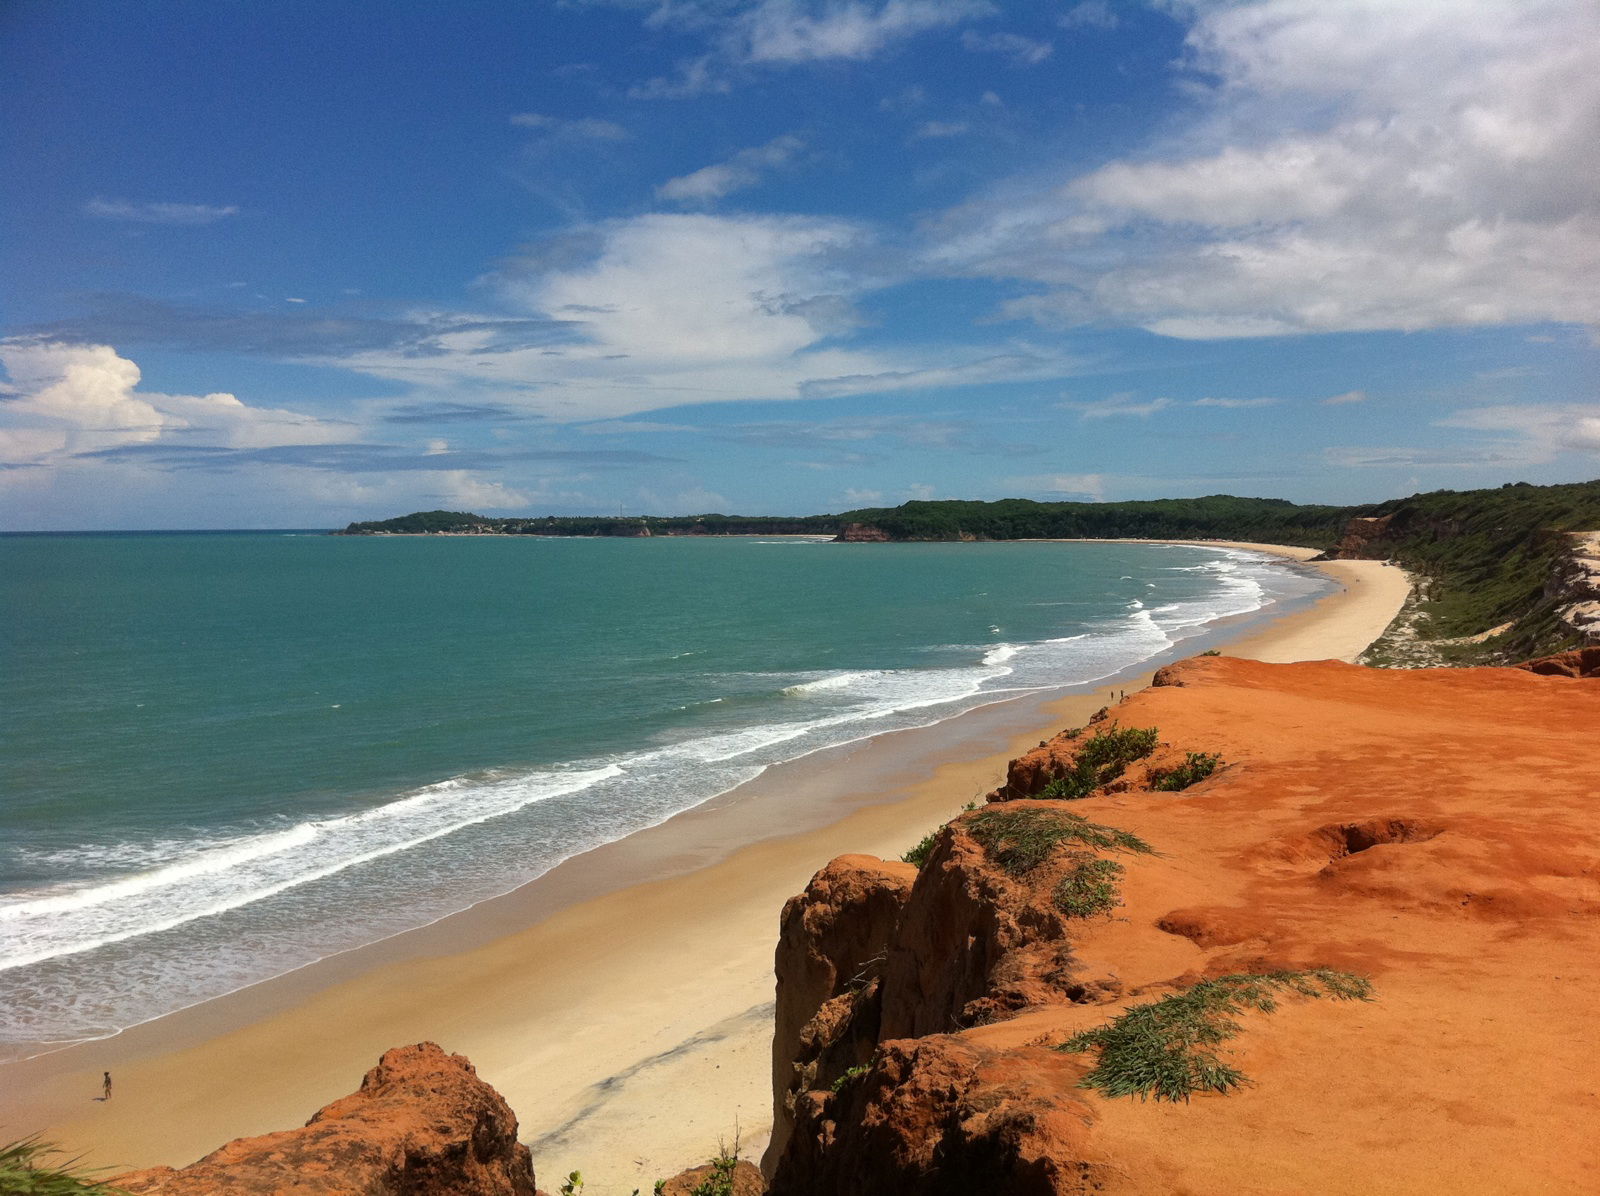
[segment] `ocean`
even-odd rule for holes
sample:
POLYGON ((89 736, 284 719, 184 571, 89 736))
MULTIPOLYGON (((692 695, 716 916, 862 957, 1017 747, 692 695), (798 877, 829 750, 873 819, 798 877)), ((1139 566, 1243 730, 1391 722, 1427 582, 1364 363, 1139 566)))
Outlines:
POLYGON ((1219 622, 1322 594, 1331 584, 1311 570, 1258 554, 1200 546, 1054 543, 838 545, 808 538, 606 539, 511 537, 356 537, 258 533, 0 536, 0 1060, 127 1027, 429 922, 515 888, 572 856, 669 818, 759 774, 771 764, 889 730, 924 725, 1024 693, 1079 686, 1200 648, 1219 622))

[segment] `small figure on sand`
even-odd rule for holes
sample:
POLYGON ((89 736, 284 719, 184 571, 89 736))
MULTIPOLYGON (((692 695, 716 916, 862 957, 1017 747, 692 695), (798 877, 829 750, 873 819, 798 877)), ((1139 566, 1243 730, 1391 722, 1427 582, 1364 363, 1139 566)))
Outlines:
POLYGON ((103 1092, 102 1101, 109 1101, 112 1096, 112 1079, 109 1071, 103 1072, 103 1080, 102 1084, 103 1092))

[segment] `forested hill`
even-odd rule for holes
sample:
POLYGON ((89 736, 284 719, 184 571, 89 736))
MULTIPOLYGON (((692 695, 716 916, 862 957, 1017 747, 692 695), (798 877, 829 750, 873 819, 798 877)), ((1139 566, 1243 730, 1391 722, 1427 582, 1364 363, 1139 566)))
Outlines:
POLYGON ((506 534, 572 536, 846 534, 898 541, 998 540, 1072 538, 1222 539, 1332 548, 1340 542, 1353 518, 1386 518, 1387 522, 1364 540, 1374 554, 1394 556, 1429 571, 1456 567, 1465 559, 1510 552, 1537 531, 1600 529, 1600 485, 1600 481, 1546 486, 1513 483, 1495 489, 1433 492, 1361 506, 1300 505, 1285 500, 1223 496, 1119 502, 913 501, 891 508, 864 508, 833 514, 789 517, 708 515, 678 516, 496 518, 466 512, 428 511, 381 521, 351 523, 341 534, 506 534))
POLYGON ((493 518, 463 512, 429 511, 376 522, 351 523, 341 534, 502 534, 605 536, 771 534, 838 535, 851 526, 879 531, 875 538, 898 540, 1006 540, 1036 538, 1221 538, 1327 547, 1338 539, 1351 508, 1297 505, 1283 500, 1220 496, 1110 503, 1061 502, 1045 503, 1016 499, 993 502, 919 501, 892 508, 859 509, 836 514, 794 517, 704 515, 688 516, 493 518))
POLYGON ((992 502, 924 501, 824 515, 793 517, 746 516, 492 518, 464 512, 429 511, 381 521, 350 524, 342 534, 452 534, 578 536, 836 535, 847 539, 929 541, 1087 538, 1215 539, 1308 546, 1339 556, 1393 559, 1424 579, 1425 599, 1408 612, 1405 635, 1415 642, 1440 644, 1448 659, 1510 660, 1576 644, 1578 633, 1559 616, 1564 603, 1600 598, 1565 592, 1551 582, 1573 542, 1563 532, 1600 530, 1599 481, 1547 486, 1512 483, 1495 489, 1433 492, 1361 506, 1301 505, 1282 500, 1226 496, 1105 503, 1042 503, 1017 498, 992 502), (1512 627, 1482 643, 1452 643, 1508 624, 1512 627))
POLYGON ((842 525, 841 517, 831 515, 792 517, 706 515, 662 517, 551 516, 532 518, 485 517, 474 513, 433 510, 384 520, 352 523, 334 535, 499 534, 508 535, 640 537, 654 535, 779 535, 787 534, 836 535, 842 525))
POLYGON ((1096 503, 1074 502, 1044 503, 1012 498, 993 502, 916 501, 895 508, 851 510, 838 517, 843 523, 878 528, 893 540, 992 540, 1078 538, 1228 539, 1327 547, 1338 540, 1352 508, 1296 504, 1283 500, 1215 495, 1195 498, 1096 503))

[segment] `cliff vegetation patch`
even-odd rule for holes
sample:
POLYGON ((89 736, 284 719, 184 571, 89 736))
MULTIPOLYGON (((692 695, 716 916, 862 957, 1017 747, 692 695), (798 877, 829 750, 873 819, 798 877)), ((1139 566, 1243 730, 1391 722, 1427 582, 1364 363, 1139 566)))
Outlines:
POLYGON ((1121 777, 1128 765, 1152 755, 1159 741, 1158 728, 1125 728, 1113 726, 1106 730, 1098 731, 1079 748, 1070 768, 1051 780, 1037 796, 1042 799, 1072 800, 1087 797, 1097 789, 1121 777))
POLYGON ((1248 1010, 1273 1013, 1280 995, 1365 1001, 1372 999, 1372 985, 1365 978, 1346 972, 1322 969, 1225 975, 1156 1001, 1131 1007, 1107 1025, 1075 1035, 1055 1049, 1069 1053, 1097 1050, 1097 1064, 1082 1079, 1079 1086, 1094 1089, 1109 1097, 1137 1096, 1143 1099, 1187 1101, 1194 1092, 1227 1092, 1248 1082, 1247 1076, 1221 1059, 1215 1047, 1241 1032, 1237 1016, 1248 1010))
POLYGON ((1211 776, 1222 761, 1219 753, 1188 752, 1184 762, 1153 777, 1151 788, 1160 791, 1181 791, 1211 776))
POLYGON ((1009 874, 1021 876, 1038 867, 1060 846, 1066 846, 1152 855, 1156 852, 1148 843, 1129 832, 1095 823, 1067 811, 1047 808, 1005 809, 990 807, 975 814, 966 825, 968 833, 1009 874))
POLYGON ((923 837, 918 843, 901 855, 902 862, 910 863, 920 869, 924 866, 935 844, 940 828, 936 828, 923 837))
POLYGON ((1082 918, 1109 912, 1121 903, 1118 884, 1125 872, 1124 867, 1116 861, 1083 853, 1073 853, 1070 870, 1056 886, 1053 896, 1057 908, 1069 917, 1082 918))

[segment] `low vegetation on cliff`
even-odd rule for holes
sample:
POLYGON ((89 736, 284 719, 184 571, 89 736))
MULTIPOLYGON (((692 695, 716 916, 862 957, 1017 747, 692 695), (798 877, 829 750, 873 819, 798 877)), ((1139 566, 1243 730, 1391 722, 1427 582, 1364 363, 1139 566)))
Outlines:
POLYGON ((1080 1083, 1111 1097, 1137 1096, 1143 1099, 1187 1101, 1194 1092, 1227 1092, 1249 1081, 1238 1069, 1222 1061, 1214 1048, 1242 1031, 1237 1017, 1246 1011, 1273 1012, 1281 995, 1342 1000, 1370 1000, 1372 985, 1362 977, 1329 969, 1224 975, 1154 1002, 1133 1006, 1106 1026, 1075 1035, 1056 1049, 1070 1053, 1098 1051, 1098 1061, 1080 1083))
POLYGON ((1150 756, 1159 744, 1158 728, 1124 728, 1113 726, 1105 730, 1098 731, 1079 748, 1070 767, 1051 780, 1037 796, 1043 799, 1081 799, 1122 776, 1129 764, 1150 756))
POLYGON ((1183 763, 1153 775, 1151 779, 1151 788, 1158 791, 1181 791, 1211 776, 1221 762, 1220 753, 1187 752, 1183 763))
POLYGON ((968 833, 999 864, 1012 875, 1023 875, 1042 865, 1058 847, 1065 846, 1148 855, 1155 854, 1154 848, 1138 837, 1120 829, 1091 822, 1085 818, 1067 811, 1045 807, 1014 809, 990 807, 975 814, 967 824, 968 833))

